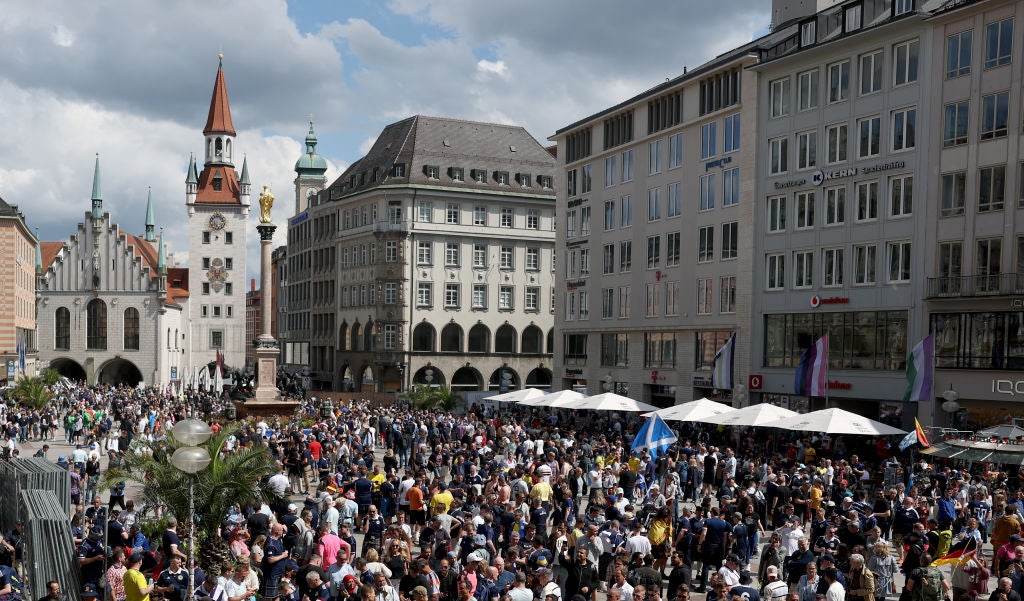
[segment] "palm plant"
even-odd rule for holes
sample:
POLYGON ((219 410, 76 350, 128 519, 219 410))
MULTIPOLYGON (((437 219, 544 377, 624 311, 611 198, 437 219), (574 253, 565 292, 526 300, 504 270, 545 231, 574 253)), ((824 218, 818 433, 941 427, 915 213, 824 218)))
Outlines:
POLYGON ((141 489, 141 502, 151 506, 165 505, 184 524, 188 519, 190 478, 194 478, 195 510, 194 518, 197 537, 202 543, 199 548, 200 564, 204 569, 218 571, 222 563, 230 558, 230 550, 218 531, 222 521, 235 504, 270 502, 277 498, 265 478, 277 470, 276 464, 265 446, 242 447, 229 454, 220 453, 227 439, 240 430, 240 425, 234 424, 226 427, 202 445, 210 454, 212 460, 208 467, 192 476, 179 470, 170 463, 170 457, 177 448, 184 446, 171 435, 162 440, 151 442, 137 438, 123 458, 121 467, 109 470, 101 483, 101 487, 109 487, 123 482, 138 484, 141 489))
POLYGON ((417 384, 413 386, 405 395, 420 409, 430 411, 442 409, 447 410, 452 409, 455 405, 459 398, 458 394, 453 392, 448 386, 430 386, 417 384))
POLYGON ((52 398, 52 394, 48 389, 42 377, 27 377, 20 379, 12 392, 12 396, 19 401, 35 409, 42 409, 49 403, 52 398))

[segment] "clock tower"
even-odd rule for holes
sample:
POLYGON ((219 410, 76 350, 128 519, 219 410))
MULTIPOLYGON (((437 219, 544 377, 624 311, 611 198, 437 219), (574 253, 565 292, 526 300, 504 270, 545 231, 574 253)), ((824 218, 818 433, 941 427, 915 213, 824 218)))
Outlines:
POLYGON ((317 139, 314 130, 312 121, 310 121, 310 128, 305 140, 306 151, 297 161, 294 169, 298 176, 294 181, 296 194, 295 203, 295 214, 297 215, 305 210, 314 203, 316 195, 325 189, 327 181, 325 174, 327 167, 326 160, 316 153, 317 139))
POLYGON ((244 157, 240 176, 235 169, 235 130, 232 122, 221 56, 204 131, 203 168, 198 170, 196 156, 190 158, 186 180, 186 204, 189 228, 188 276, 190 297, 188 304, 189 321, 186 366, 202 367, 216 361, 221 354, 225 366, 242 369, 245 364, 245 352, 248 342, 245 335, 246 250, 247 219, 250 207, 250 184, 247 163, 244 157))

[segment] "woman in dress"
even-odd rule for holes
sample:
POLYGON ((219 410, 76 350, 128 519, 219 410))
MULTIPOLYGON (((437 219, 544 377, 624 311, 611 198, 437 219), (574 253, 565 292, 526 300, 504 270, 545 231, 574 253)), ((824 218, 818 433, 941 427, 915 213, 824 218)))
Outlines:
POLYGON ((883 601, 888 593, 895 592, 893 577, 899 568, 897 560, 890 552, 889 545, 884 541, 878 541, 873 547, 871 556, 867 561, 867 569, 871 571, 875 577, 874 597, 876 601, 883 601))

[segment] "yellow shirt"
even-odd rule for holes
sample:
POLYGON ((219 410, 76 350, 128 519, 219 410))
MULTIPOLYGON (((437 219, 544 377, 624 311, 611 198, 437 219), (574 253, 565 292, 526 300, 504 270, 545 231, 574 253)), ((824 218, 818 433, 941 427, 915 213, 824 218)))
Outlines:
POLYGON ((630 471, 639 472, 640 464, 641 463, 639 457, 634 456, 629 459, 628 464, 630 471))
POLYGON ((648 538, 653 546, 657 546, 665 543, 666 539, 671 536, 671 528, 669 522, 660 519, 656 519, 651 522, 648 532, 648 538))
POLYGON ((532 486, 529 497, 532 499, 539 499, 543 502, 548 502, 553 494, 553 488, 546 482, 540 481, 532 486))
POLYGON ((812 447, 808 447, 805 451, 804 462, 809 464, 814 462, 816 457, 816 450, 812 447))
POLYGON ((149 594, 142 595, 140 591, 148 587, 148 582, 146 578, 142 573, 135 569, 130 569, 125 573, 124 580, 124 585, 127 601, 149 601, 150 597, 149 594))
POLYGON ((453 496, 448 490, 436 494, 431 498, 430 507, 434 514, 448 513, 449 510, 454 500, 453 496))
POLYGON ((817 486, 811 486, 809 493, 810 501, 810 505, 812 509, 816 509, 821 507, 822 498, 823 494, 823 489, 817 486))
POLYGON ((381 473, 377 473, 370 477, 370 479, 373 485, 373 490, 379 493, 381 485, 386 481, 385 475, 381 473))

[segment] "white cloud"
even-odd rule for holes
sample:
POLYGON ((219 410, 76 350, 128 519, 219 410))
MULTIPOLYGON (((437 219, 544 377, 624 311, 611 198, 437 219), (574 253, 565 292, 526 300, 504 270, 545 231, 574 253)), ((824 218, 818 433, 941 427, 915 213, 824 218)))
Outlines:
POLYGON ((503 79, 508 79, 509 77, 507 66, 503 60, 496 61, 480 60, 477 64, 479 75, 481 80, 485 80, 490 79, 491 76, 497 76, 503 79))
POLYGON ((53 27, 52 36, 51 38, 54 44, 65 48, 70 47, 75 43, 75 35, 63 24, 58 24, 53 27))

